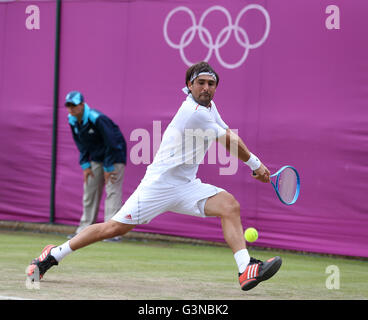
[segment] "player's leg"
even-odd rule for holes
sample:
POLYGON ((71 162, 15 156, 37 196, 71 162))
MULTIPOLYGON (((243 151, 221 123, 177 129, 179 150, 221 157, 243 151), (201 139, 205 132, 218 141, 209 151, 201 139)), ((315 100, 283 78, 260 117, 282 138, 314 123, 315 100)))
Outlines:
POLYGON ((114 216, 111 220, 103 223, 95 224, 88 226, 70 240, 57 247, 52 245, 46 246, 42 252, 39 258, 32 260, 27 273, 31 280, 35 274, 34 270, 39 267, 39 278, 42 278, 43 274, 51 267, 58 264, 62 259, 74 251, 89 245, 98 241, 125 234, 134 228, 138 224, 147 223, 157 215, 166 211, 165 201, 159 201, 160 197, 167 197, 167 193, 160 189, 149 192, 144 188, 139 186, 114 216), (141 195, 142 188, 143 191, 141 195))
POLYGON ((228 192, 222 191, 213 196, 210 197, 205 201, 204 212, 206 216, 216 216, 221 218, 221 222, 224 238, 227 243, 233 252, 235 260, 238 266, 239 273, 243 273, 247 267, 250 261, 250 257, 248 252, 243 234, 243 229, 240 216, 240 206, 237 200, 228 192))
POLYGON ((78 234, 71 239, 59 246, 49 245, 45 247, 38 258, 32 260, 31 264, 27 267, 27 276, 34 282, 36 273, 38 276, 38 280, 42 278, 46 271, 53 266, 58 264, 61 260, 74 251, 101 240, 125 234, 134 228, 136 225, 122 223, 112 220, 102 223, 90 225, 84 229, 78 234))
POLYGON ((239 204, 233 196, 226 192, 221 192, 207 199, 204 207, 204 211, 207 216, 217 216, 221 218, 222 227, 225 240, 232 250, 239 270, 239 282, 242 290, 246 291, 255 287, 259 282, 264 281, 272 277, 280 268, 282 261, 280 257, 274 257, 264 262, 250 257, 246 247, 240 215, 240 208, 239 204))
POLYGON ((239 251, 246 248, 245 240, 243 234, 243 229, 240 216, 240 206, 237 200, 229 193, 223 191, 213 196, 208 198, 205 204, 204 211, 207 216, 216 216, 221 218, 221 222, 224 236, 225 240, 229 246, 232 250, 234 254, 239 251))
POLYGON ((82 248, 96 242, 106 239, 124 235, 135 227, 135 225, 121 223, 113 220, 109 220, 109 221, 101 223, 94 224, 88 227, 83 230, 69 241, 70 250, 74 251, 78 249, 82 248))

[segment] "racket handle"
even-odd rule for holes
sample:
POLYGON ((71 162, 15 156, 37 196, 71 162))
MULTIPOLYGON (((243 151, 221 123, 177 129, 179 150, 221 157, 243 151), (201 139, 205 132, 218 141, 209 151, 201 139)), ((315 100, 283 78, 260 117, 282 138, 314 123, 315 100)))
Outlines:
POLYGON ((256 174, 254 170, 252 172, 253 177, 254 176, 256 176, 256 174))

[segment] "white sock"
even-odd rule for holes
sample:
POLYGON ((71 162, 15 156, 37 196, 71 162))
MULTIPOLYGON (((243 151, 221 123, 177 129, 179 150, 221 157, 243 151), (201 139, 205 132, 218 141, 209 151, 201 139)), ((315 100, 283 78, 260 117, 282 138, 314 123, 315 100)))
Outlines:
POLYGON ((238 266, 239 272, 239 273, 243 273, 245 270, 250 261, 250 257, 247 249, 243 249, 238 251, 233 255, 238 266))
POLYGON ((68 241, 61 245, 52 249, 51 250, 51 255, 59 262, 65 257, 69 254, 73 252, 73 251, 70 247, 69 243, 69 239, 68 241))

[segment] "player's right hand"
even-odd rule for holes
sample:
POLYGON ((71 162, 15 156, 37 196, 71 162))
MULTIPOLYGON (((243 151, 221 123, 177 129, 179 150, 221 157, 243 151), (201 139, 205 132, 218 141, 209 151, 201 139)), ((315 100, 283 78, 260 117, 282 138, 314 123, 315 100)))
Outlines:
POLYGON ((265 165, 261 164, 261 166, 257 169, 253 171, 252 176, 254 178, 260 181, 265 183, 269 183, 270 181, 270 172, 265 165))

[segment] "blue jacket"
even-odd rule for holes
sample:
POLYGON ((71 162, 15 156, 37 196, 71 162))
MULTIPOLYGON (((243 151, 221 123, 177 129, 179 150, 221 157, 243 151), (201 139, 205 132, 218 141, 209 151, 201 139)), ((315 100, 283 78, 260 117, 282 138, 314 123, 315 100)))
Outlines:
POLYGON ((80 152, 80 164, 83 170, 91 166, 89 161, 94 161, 103 163, 104 171, 109 172, 114 170, 113 163, 122 163, 126 164, 126 142, 118 126, 110 119, 107 116, 96 110, 92 109, 85 103, 84 106, 84 112, 81 124, 78 122, 76 117, 69 114, 68 118, 74 140, 80 152))

